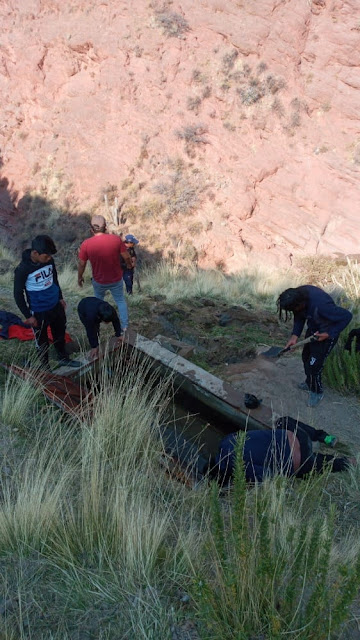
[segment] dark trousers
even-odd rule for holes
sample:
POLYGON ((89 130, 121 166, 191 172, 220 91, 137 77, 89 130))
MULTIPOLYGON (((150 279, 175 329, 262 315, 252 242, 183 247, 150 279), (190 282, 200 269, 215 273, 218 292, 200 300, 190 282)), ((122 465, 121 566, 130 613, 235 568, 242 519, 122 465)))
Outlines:
POLYGON ((131 295, 133 292, 134 269, 125 269, 123 272, 123 280, 125 283, 127 293, 131 295))
MULTIPOLYGON (((327 357, 337 342, 337 338, 333 339, 328 339, 320 342, 316 341, 308 343, 303 347, 302 356, 306 378, 306 382, 310 390, 311 391, 320 394, 323 392, 322 379, 322 371, 327 357)), ((305 336, 306 338, 312 335, 312 331, 308 330, 305 336)))
POLYGON ((39 356, 42 364, 48 365, 49 361, 49 341, 47 333, 48 326, 50 326, 53 338, 53 343, 59 360, 67 357, 65 345, 66 316, 62 305, 58 302, 52 309, 42 312, 35 312, 34 315, 37 321, 38 325, 34 330, 36 344, 39 356))
POLYGON ((331 455, 318 453, 314 454, 312 447, 312 442, 324 442, 325 437, 329 434, 325 431, 316 429, 307 424, 287 416, 278 419, 275 425, 276 428, 286 429, 293 432, 296 436, 300 444, 301 464, 295 475, 301 479, 312 472, 321 473, 330 467, 331 472, 340 472, 348 469, 348 462, 346 458, 338 457, 331 455))

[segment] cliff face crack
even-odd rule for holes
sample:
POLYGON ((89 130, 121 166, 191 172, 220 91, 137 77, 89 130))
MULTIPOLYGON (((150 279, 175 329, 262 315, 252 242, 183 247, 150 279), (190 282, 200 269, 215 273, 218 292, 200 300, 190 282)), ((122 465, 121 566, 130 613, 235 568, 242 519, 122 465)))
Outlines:
POLYGON ((254 180, 254 181, 253 187, 255 191, 257 187, 260 184, 265 180, 274 175, 277 173, 281 166, 282 165, 280 165, 268 170, 264 170, 260 173, 258 178, 254 180))
POLYGON ((330 220, 329 218, 327 221, 320 232, 320 234, 316 244, 315 253, 316 255, 318 252, 319 246, 322 239, 325 236, 330 220))
POLYGON ((46 74, 44 70, 44 66, 46 57, 48 53, 48 49, 49 48, 45 47, 43 54, 41 58, 37 64, 37 69, 41 72, 43 79, 44 80, 45 80, 46 74))

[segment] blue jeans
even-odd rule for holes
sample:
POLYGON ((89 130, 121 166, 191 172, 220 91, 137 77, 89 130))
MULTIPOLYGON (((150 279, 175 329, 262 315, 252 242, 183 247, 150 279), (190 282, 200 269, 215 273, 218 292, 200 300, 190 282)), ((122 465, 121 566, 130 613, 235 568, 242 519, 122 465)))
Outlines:
POLYGON ((127 304, 125 300, 123 286, 123 280, 118 281, 114 283, 106 284, 101 284, 92 279, 92 283, 94 291, 95 297, 99 299, 104 300, 105 294, 109 290, 118 308, 120 320, 121 328, 123 332, 128 326, 128 313, 127 304))
POLYGON ((134 270, 132 269, 125 269, 123 272, 123 278, 126 288, 127 293, 130 295, 133 293, 133 286, 134 270))

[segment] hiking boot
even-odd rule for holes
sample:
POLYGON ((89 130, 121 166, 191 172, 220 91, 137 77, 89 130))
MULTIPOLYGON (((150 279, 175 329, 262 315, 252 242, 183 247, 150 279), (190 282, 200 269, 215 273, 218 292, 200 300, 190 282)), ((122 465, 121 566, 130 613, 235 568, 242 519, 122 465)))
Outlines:
POLYGON ((328 435, 324 437, 323 442, 325 445, 332 448, 336 445, 337 441, 337 440, 336 436, 330 435, 328 435))
POLYGON ((75 368, 81 367, 83 363, 79 361, 73 360, 72 360, 69 358, 63 358, 58 361, 58 366, 67 366, 75 368))
POLYGON ((312 407, 312 408, 317 406, 320 402, 323 399, 324 395, 323 393, 319 393, 311 392, 310 390, 307 406, 312 407))
POLYGON ((309 387, 306 381, 299 383, 298 386, 299 389, 305 391, 309 392, 309 387))

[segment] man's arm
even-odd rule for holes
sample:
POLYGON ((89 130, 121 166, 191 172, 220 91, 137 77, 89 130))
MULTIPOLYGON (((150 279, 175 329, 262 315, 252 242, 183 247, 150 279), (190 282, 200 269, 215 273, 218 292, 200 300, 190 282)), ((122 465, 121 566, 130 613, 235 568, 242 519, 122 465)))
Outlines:
POLYGON ((126 265, 127 269, 132 269, 133 267, 132 259, 131 258, 128 251, 126 250, 122 251, 121 250, 121 255, 126 265))
POLYGON ((116 337, 120 337, 121 335, 121 327, 119 318, 116 312, 114 310, 114 316, 112 322, 116 337))
POLYGON ((32 315, 25 296, 25 290, 26 276, 16 267, 14 277, 14 298, 17 305, 19 309, 25 318, 28 319, 32 317, 32 315))
POLYGON ((81 288, 83 286, 84 280, 83 275, 86 267, 87 261, 79 258, 78 263, 78 284, 81 288))
POLYGON ((58 276, 56 266, 53 260, 52 259, 53 273, 53 279, 54 283, 58 286, 59 290, 59 300, 62 301, 63 301, 63 296, 61 288, 58 280, 58 276))
POLYGON ((99 345, 99 340, 100 324, 92 321, 87 320, 86 323, 83 321, 86 331, 89 342, 90 345, 92 349, 97 348, 99 345))
POLYGON ((300 337, 301 334, 303 330, 306 318, 302 315, 297 315, 299 314, 294 313, 294 320, 292 334, 294 336, 300 337))

